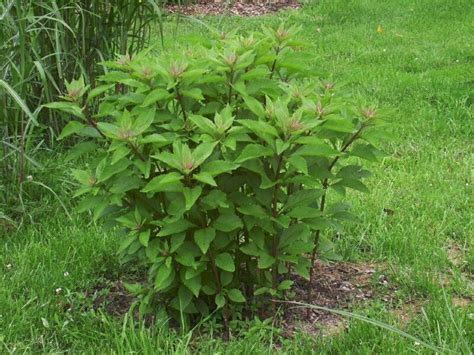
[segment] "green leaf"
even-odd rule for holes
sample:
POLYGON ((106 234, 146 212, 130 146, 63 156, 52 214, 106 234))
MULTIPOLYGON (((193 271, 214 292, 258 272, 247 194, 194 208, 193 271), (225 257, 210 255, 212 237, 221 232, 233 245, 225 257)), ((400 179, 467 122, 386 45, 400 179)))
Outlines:
POLYGON ((205 172, 201 172, 193 175, 193 178, 206 184, 216 187, 217 185, 216 181, 214 179, 211 174, 205 172))
POLYGON ((294 167, 297 171, 301 172, 306 175, 308 175, 308 168, 307 163, 305 158, 301 156, 293 155, 295 156, 291 156, 288 160, 289 164, 294 167))
POLYGON ((274 127, 267 123, 262 121, 250 120, 242 119, 237 121, 257 135, 260 136, 263 134, 268 134, 275 137, 278 137, 278 133, 276 129, 274 127))
POLYGON ((232 257, 229 253, 223 253, 218 255, 217 255, 215 259, 216 266, 223 270, 230 272, 234 272, 235 268, 234 261, 232 257))
POLYGON ((104 163, 104 168, 96 173, 97 178, 99 182, 103 182, 120 173, 127 169, 132 163, 130 160, 126 159, 121 159, 116 163, 112 165, 105 160, 101 161, 104 163))
POLYGON ((240 163, 244 162, 248 160, 254 159, 266 156, 271 156, 273 153, 271 149, 258 144, 249 144, 244 148, 239 156, 236 160, 236 163, 240 163))
POLYGON ((354 124, 348 119, 340 116, 334 115, 329 115, 325 120, 322 126, 326 129, 337 132, 350 133, 354 132, 355 128, 354 124))
POLYGON ((160 175, 152 179, 142 190, 142 192, 155 192, 166 191, 166 187, 170 185, 170 184, 174 184, 180 181, 183 177, 180 173, 175 172, 171 172, 171 173, 160 175))
POLYGON ((212 241, 214 240, 216 236, 216 232, 214 228, 209 228, 198 230, 194 233, 194 239, 196 243, 199 247, 203 254, 206 254, 212 241))
POLYGON ((307 206, 312 203, 317 202, 319 203, 319 198, 324 194, 324 190, 320 189, 302 189, 304 190, 299 190, 292 193, 285 204, 283 210, 290 210, 298 206, 307 206))
POLYGON ((340 154, 340 152, 332 147, 325 143, 322 143, 318 145, 315 144, 310 146, 309 145, 305 145, 299 148, 294 154, 297 156, 299 155, 304 156, 312 157, 316 156, 329 157, 340 154))
POLYGON ((192 278, 186 279, 186 277, 183 281, 184 285, 193 293, 196 298, 200 296, 199 295, 202 285, 201 275, 199 275, 197 276, 192 278))
POLYGON ((349 178, 345 178, 330 187, 334 187, 336 185, 340 185, 354 189, 364 193, 369 193, 370 191, 365 184, 363 184, 360 180, 349 178))
POLYGON ((214 177, 215 176, 225 173, 229 172, 238 168, 240 166, 237 164, 233 163, 229 161, 221 160, 215 160, 204 164, 201 168, 201 172, 204 172, 209 174, 214 177))
POLYGON ((300 276, 309 281, 310 277, 309 269, 310 267, 310 261, 304 257, 300 257, 298 263, 295 264, 294 267, 295 272, 300 276))
POLYGON ((91 181, 92 181, 93 177, 89 171, 77 169, 72 169, 71 173, 76 180, 83 185, 90 185, 91 181))
POLYGON ((145 98, 143 104, 140 106, 145 107, 147 107, 154 104, 159 101, 165 100, 165 99, 169 98, 170 95, 168 91, 162 88, 157 88, 149 93, 145 98))
POLYGON ((182 286, 180 286, 178 292, 179 306, 176 304, 174 304, 175 308, 177 308, 181 311, 184 311, 189 304, 191 303, 193 295, 192 294, 186 287, 182 286))
POLYGON ((272 266, 275 262, 276 261, 275 258, 268 254, 262 254, 258 259, 258 268, 261 269, 266 269, 272 266))
POLYGON ((150 135, 144 137, 139 140, 140 144, 157 143, 159 143, 165 145, 171 143, 167 138, 160 134, 154 133, 150 135))
POLYGON ((196 147, 196 148, 192 153, 192 157, 194 161, 194 165, 193 168, 195 168, 201 165, 213 152, 215 146, 216 146, 217 142, 213 143, 211 143, 205 142, 196 147))
POLYGON ((244 296, 240 290, 233 288, 235 289, 230 289, 227 293, 228 298, 232 301, 238 303, 242 303, 246 301, 244 296))
POLYGON ((182 245, 186 237, 186 234, 184 233, 181 233, 177 234, 171 235, 169 252, 173 253, 174 252, 182 245))
POLYGON ((166 225, 160 230, 160 231, 157 235, 161 237, 177 234, 187 230, 190 228, 195 226, 194 224, 184 219, 181 219, 177 221, 166 225))
POLYGON ((181 161, 178 157, 178 156, 169 152, 163 152, 152 156, 152 158, 158 159, 166 164, 171 167, 177 169, 181 171, 182 170, 182 166, 181 161))
POLYGON ((350 155, 359 157, 366 160, 375 162, 377 161, 377 157, 376 153, 378 153, 378 150, 370 144, 358 144, 350 151, 350 155))
POLYGON ((319 208, 314 208, 306 206, 296 206, 296 207, 290 210, 287 215, 293 218, 301 219, 310 218, 314 218, 319 217, 323 214, 322 213, 319 208))
POLYGON ((205 117, 200 115, 190 115, 189 118, 201 131, 210 135, 214 135, 215 134, 217 130, 215 125, 212 121, 205 117))
POLYGON ((90 102, 91 100, 105 92, 106 92, 111 89, 116 85, 114 84, 108 84, 106 85, 102 85, 98 86, 91 90, 88 94, 87 101, 90 102))
POLYGON ((160 290, 165 288, 170 284, 169 280, 172 276, 174 279, 174 275, 172 272, 172 268, 167 266, 164 264, 159 267, 155 280, 155 289, 159 291, 160 290))
POLYGON ((140 113, 133 123, 133 128, 137 135, 140 134, 145 131, 150 127, 154 120, 155 116, 155 108, 152 108, 147 110, 140 113))
POLYGON ((290 280, 283 280, 278 286, 278 290, 282 290, 282 291, 291 289, 292 286, 294 282, 290 280))
POLYGON ((221 293, 220 293, 216 295, 215 300, 215 301, 217 308, 221 308, 225 305, 226 301, 224 295, 221 293))
POLYGON ((198 88, 193 88, 188 90, 184 90, 180 93, 184 96, 187 97, 194 99, 198 101, 204 100, 204 96, 202 94, 202 90, 198 88))
POLYGON ((266 212, 260 205, 254 204, 253 205, 243 206, 237 208, 238 211, 245 215, 253 216, 253 217, 262 219, 269 218, 269 216, 266 212))
POLYGON ((183 188, 183 193, 185 198, 186 210, 187 210, 191 209, 201 194, 203 189, 199 186, 198 186, 191 189, 192 188, 186 188, 188 187, 183 188))
POLYGON ((85 126, 85 125, 77 121, 70 121, 63 129, 58 139, 61 140, 70 135, 75 134, 81 131, 85 126))
POLYGON ((225 213, 227 214, 222 214, 214 221, 213 226, 215 229, 224 232, 230 232, 236 229, 244 227, 243 226, 243 224, 239 217, 234 214, 233 214, 225 213))
POLYGON ((250 96, 243 96, 244 101, 247 107, 256 115, 261 118, 265 117, 265 110, 262 104, 256 99, 250 96))
POLYGON ((97 125, 101 132, 102 131, 105 136, 109 138, 117 139, 120 135, 121 130, 120 127, 114 124, 109 123, 105 122, 98 122, 97 125))
POLYGON ((148 230, 141 232, 139 235, 139 240, 142 245, 146 247, 148 247, 148 244, 150 236, 150 230, 148 230))
POLYGON ((83 113, 81 108, 76 104, 71 102, 53 102, 45 105, 44 106, 51 109, 56 109, 67 113, 85 120, 85 117, 83 113))

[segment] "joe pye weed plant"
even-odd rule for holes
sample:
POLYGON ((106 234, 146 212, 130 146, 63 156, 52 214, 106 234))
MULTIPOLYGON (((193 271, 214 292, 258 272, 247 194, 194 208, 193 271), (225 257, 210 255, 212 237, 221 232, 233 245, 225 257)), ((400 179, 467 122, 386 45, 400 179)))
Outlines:
POLYGON ((80 79, 69 84, 65 100, 47 105, 74 117, 63 130, 61 138, 74 134, 83 138, 70 154, 79 157, 83 151, 97 151, 84 170, 76 169, 72 173, 81 186, 75 195, 84 196, 79 205, 79 211, 91 210, 93 218, 120 225, 126 232, 120 243, 119 252, 123 261, 137 264, 147 271, 147 279, 140 284, 128 285, 129 290, 141 297, 140 310, 145 312, 161 308, 186 325, 218 309, 226 328, 230 318, 246 317, 259 310, 277 310, 273 300, 285 297, 285 292, 291 290, 295 273, 308 281, 308 297, 314 275, 311 267, 330 241, 322 231, 341 228, 341 223, 352 218, 344 199, 346 188, 367 192, 361 180, 370 174, 360 163, 364 160, 375 161, 381 153, 373 146, 382 123, 375 110, 358 108, 331 83, 321 82, 314 77, 296 38, 297 28, 281 26, 246 35, 217 34, 188 50, 178 59, 171 53, 155 54, 144 52, 132 58, 125 56, 107 64, 111 71, 99 78, 99 84, 91 91, 80 79), (101 100, 98 110, 91 113, 89 108, 94 100, 101 100), (328 191, 336 192, 328 199, 328 191))

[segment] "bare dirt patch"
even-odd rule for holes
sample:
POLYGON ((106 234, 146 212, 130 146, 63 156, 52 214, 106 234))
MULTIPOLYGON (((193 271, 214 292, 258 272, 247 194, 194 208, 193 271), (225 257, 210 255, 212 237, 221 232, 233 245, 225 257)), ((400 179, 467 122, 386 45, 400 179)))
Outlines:
MULTIPOLYGON (((297 276, 294 281, 295 301, 307 303, 332 309, 347 310, 363 305, 375 299, 391 304, 396 296, 397 288, 389 280, 384 266, 370 263, 357 263, 339 262, 341 263, 328 264, 316 263, 314 273, 317 277, 311 288, 311 296, 308 301, 307 294, 308 283, 297 276)), ((289 335, 300 329, 310 333, 315 333, 327 336, 338 334, 346 329, 346 320, 333 313, 312 309, 288 307, 285 311, 284 323, 289 335)))
POLYGON ((166 5, 167 12, 176 13, 180 13, 187 16, 206 15, 221 15, 252 16, 259 16, 276 12, 283 9, 296 9, 300 7, 300 3, 295 0, 261 0, 257 1, 241 0, 234 0, 227 6, 227 1, 217 0, 202 0, 188 5, 182 4, 181 6, 175 5, 166 5))
MULTIPOLYGON (((396 293, 397 289, 388 276, 384 265, 368 263, 356 263, 342 262, 327 264, 318 262, 315 266, 314 275, 316 276, 311 288, 311 298, 309 303, 316 305, 339 310, 350 310, 357 306, 362 306, 376 299, 387 303, 389 308, 397 297, 396 293)), ((346 330, 347 320, 333 313, 324 311, 295 308, 290 304, 283 303, 283 315, 281 319, 281 327, 284 331, 285 336, 292 337, 297 331, 304 331, 310 334, 325 336, 333 336, 346 330)), ((120 316, 124 315, 136 300, 124 287, 123 281, 105 281, 85 293, 93 309, 102 309, 113 315, 120 316)), ((307 293, 308 282, 294 274, 293 279, 294 285, 290 299, 297 302, 308 303, 307 293)), ((148 321, 153 322, 153 317, 149 317, 148 321)))

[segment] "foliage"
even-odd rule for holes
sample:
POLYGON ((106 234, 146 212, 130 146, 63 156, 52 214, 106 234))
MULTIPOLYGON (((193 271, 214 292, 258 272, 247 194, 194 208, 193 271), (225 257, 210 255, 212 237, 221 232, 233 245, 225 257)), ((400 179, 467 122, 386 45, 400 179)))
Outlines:
POLYGON ((264 305, 270 297, 280 297, 292 287, 292 272, 310 280, 310 267, 320 249, 330 243, 319 232, 327 228, 339 228, 341 222, 352 218, 341 199, 326 200, 327 191, 333 190, 343 197, 347 188, 367 192, 367 187, 360 181, 369 174, 359 163, 359 159, 376 160, 379 151, 371 144, 380 121, 373 109, 358 110, 328 82, 319 83, 312 75, 301 49, 302 43, 295 38, 297 28, 280 26, 244 36, 217 34, 176 59, 175 52, 159 57, 143 53, 132 58, 125 56, 105 64, 112 70, 99 79, 102 84, 90 90, 81 79, 70 83, 65 100, 46 105, 67 113, 72 119, 63 130, 61 137, 77 134, 86 138, 70 154, 76 156, 94 149, 98 154, 86 170, 75 169, 72 173, 81 186, 75 196, 87 195, 78 206, 80 211, 91 210, 94 219, 103 218, 108 222, 116 222, 127 231, 118 249, 124 261, 138 263, 148 270, 146 284, 128 286, 134 292, 142 296, 142 311, 158 302, 178 319, 186 322, 191 314, 208 314, 217 308, 222 308, 225 325, 230 316, 228 304, 248 304, 231 308, 235 313, 254 311, 253 305, 264 305), (99 96, 103 97, 97 112, 90 114, 89 103, 99 96))

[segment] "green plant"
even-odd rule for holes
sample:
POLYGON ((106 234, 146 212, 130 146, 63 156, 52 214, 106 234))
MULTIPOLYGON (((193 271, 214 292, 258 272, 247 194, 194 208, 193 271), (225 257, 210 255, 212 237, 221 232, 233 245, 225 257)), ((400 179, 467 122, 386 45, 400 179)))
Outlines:
POLYGON ((219 34, 175 59, 176 52, 157 57, 146 53, 106 63, 112 70, 98 79, 103 83, 90 91, 81 79, 70 83, 66 101, 50 103, 48 107, 61 110, 76 118, 66 125, 60 137, 76 134, 94 139, 78 145, 71 154, 78 155, 87 148, 96 150, 98 154, 86 170, 75 169, 72 174, 81 185, 75 196, 86 195, 79 205, 79 211, 92 210, 94 220, 103 217, 107 222, 118 223, 126 232, 118 249, 124 261, 138 263, 148 270, 148 281, 128 288, 142 297, 142 310, 159 304, 185 324, 193 314, 206 314, 221 307, 226 328, 231 312, 248 314, 258 306, 265 310, 270 298, 283 297, 286 291, 291 289, 295 273, 311 282, 311 266, 318 254, 330 241, 320 232, 328 228, 339 228, 342 221, 352 218, 343 199, 347 188, 368 191, 361 180, 369 174, 360 164, 360 158, 375 161, 380 152, 370 143, 379 131, 374 129, 381 121, 373 109, 358 110, 345 95, 339 95, 334 84, 316 81, 295 37, 298 28, 279 27, 244 36, 219 34), (103 97, 97 111, 91 116, 88 104, 99 96, 103 97), (342 198, 327 199, 328 190, 336 191, 342 198), (242 304, 231 309, 228 304, 242 304))

